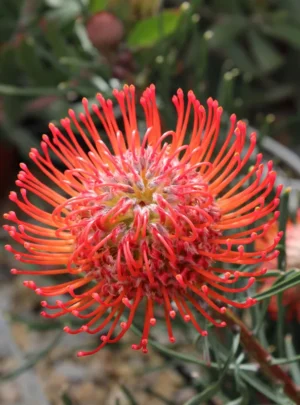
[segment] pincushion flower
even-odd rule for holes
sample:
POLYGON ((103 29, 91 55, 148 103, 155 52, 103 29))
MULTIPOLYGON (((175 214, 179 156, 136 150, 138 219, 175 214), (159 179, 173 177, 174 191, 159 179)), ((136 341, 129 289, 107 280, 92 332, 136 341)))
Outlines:
POLYGON ((139 308, 144 310, 144 326, 140 342, 131 346, 146 353, 150 328, 156 324, 155 309, 159 306, 164 307, 166 325, 170 341, 174 342, 171 319, 179 315, 187 322, 191 322, 201 336, 206 336, 197 319, 197 312, 217 327, 224 327, 226 323, 214 318, 209 309, 223 314, 227 305, 239 308, 247 308, 256 302, 251 297, 243 301, 238 294, 247 290, 266 269, 239 272, 236 265, 258 265, 279 255, 275 248, 282 235, 278 232, 268 246, 252 252, 245 248, 264 235, 277 218, 281 185, 272 193, 276 175, 270 162, 264 167, 261 154, 257 154, 255 163, 242 175, 255 148, 256 136, 252 133, 247 140, 246 124, 232 115, 227 136, 222 139, 220 133, 221 106, 209 97, 206 110, 190 90, 186 101, 181 89, 172 99, 177 115, 176 129, 162 133, 154 86, 152 84, 144 92, 140 100, 146 119, 146 132, 140 133, 137 123, 134 86, 125 86, 122 91, 113 90, 123 117, 121 130, 114 116, 112 101, 97 95, 98 105, 89 106, 87 99, 82 100, 84 111, 78 118, 73 110, 69 110, 69 117, 61 120, 61 129, 50 123, 51 137, 43 134, 40 151, 32 149, 29 155, 44 177, 48 177, 54 186, 43 183, 23 162, 16 184, 20 187, 20 196, 12 191, 9 198, 32 219, 21 221, 13 210, 3 216, 18 226, 4 226, 10 235, 24 247, 26 251, 18 251, 10 245, 5 247, 21 262, 39 265, 40 269, 29 271, 11 269, 14 274, 63 276, 63 282, 48 286, 37 286, 34 281, 25 281, 24 285, 45 297, 59 297, 53 304, 42 300, 43 316, 53 318, 68 314, 82 319, 83 325, 75 331, 66 325, 65 331, 71 334, 86 332, 90 334, 102 333, 99 345, 91 352, 78 352, 79 356, 95 353, 107 344, 119 341, 130 327, 139 308), (109 140, 109 145, 104 144, 95 123, 99 120, 109 140), (49 209, 45 210, 27 194, 34 195, 46 203, 49 209), (239 278, 247 280, 244 284, 234 285, 239 278), (228 293, 236 293, 237 301, 229 298, 228 293), (62 162, 57 168, 52 155, 62 162), (217 140, 221 140, 221 147, 217 149, 217 140), (71 124, 80 136, 74 135, 71 124))
MULTIPOLYGON (((294 268, 300 268, 300 252, 299 248, 300 232, 300 209, 298 209, 297 213, 296 224, 289 220, 288 219, 285 237, 286 239, 286 270, 294 268)), ((282 304, 285 308, 286 318, 289 322, 295 319, 300 323, 300 303, 299 299, 300 291, 300 286, 296 285, 284 291, 283 296, 282 304)), ((268 230, 261 240, 257 240, 257 246, 259 249, 263 249, 270 244, 270 243, 276 235, 278 231, 278 224, 276 221, 268 230)), ((268 311, 273 320, 277 320, 278 316, 278 301, 276 296, 272 296, 270 300, 268 311)), ((262 288, 261 289, 262 291, 270 288, 277 279, 273 277, 271 277, 266 279, 262 288)), ((264 265, 269 268, 276 268, 277 266, 276 260, 272 260, 264 265)))

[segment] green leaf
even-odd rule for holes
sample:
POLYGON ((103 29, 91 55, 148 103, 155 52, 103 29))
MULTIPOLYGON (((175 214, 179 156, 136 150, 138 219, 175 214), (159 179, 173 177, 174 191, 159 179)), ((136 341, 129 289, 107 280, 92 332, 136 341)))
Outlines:
POLYGON ((81 21, 77 20, 74 25, 74 32, 77 36, 83 50, 88 53, 96 57, 98 54, 97 50, 95 49, 90 40, 87 34, 87 33, 86 29, 84 25, 81 21))
POLYGON ((27 88, 14 86, 3 84, 5 83, 0 83, 0 94, 8 96, 8 95, 13 96, 36 96, 55 95, 64 93, 67 91, 64 89, 57 88, 33 87, 25 87, 27 88))
POLYGON ((287 359, 289 364, 291 363, 290 368, 290 372, 296 385, 300 387, 300 369, 299 365, 300 359, 300 355, 297 355, 293 344, 292 337, 291 335, 287 335, 285 338, 285 347, 287 355, 287 359))
POLYGON ((269 36, 286 42, 291 46, 297 49, 298 51, 300 48, 300 27, 292 24, 285 23, 281 23, 273 26, 263 26, 262 28, 265 34, 269 35, 269 36))
MULTIPOLYGON (((248 106, 253 106, 257 107, 272 103, 276 103, 284 100, 293 96, 295 92, 295 88, 289 84, 282 84, 272 88, 270 90, 266 90, 254 91, 249 95, 249 99, 247 100, 248 106)), ((258 70, 256 73, 259 74, 258 70)))
POLYGON ((250 375, 244 372, 241 372, 240 374, 243 380, 248 383, 248 384, 266 397, 271 400, 276 404, 281 405, 291 405, 291 403, 289 399, 284 395, 279 395, 279 393, 274 392, 273 388, 265 384, 258 378, 253 375, 250 376, 250 375))
POLYGON ((249 402, 245 402, 245 398, 244 397, 240 397, 236 399, 227 403, 226 405, 244 405, 249 402))
POLYGON ((0 57, 0 81, 7 84, 13 84, 17 82, 20 76, 19 69, 16 62, 16 54, 15 50, 11 47, 10 47, 5 48, 4 46, 2 50, 1 48, 0 57))
POLYGON ((251 73, 252 75, 256 75, 258 74, 257 69, 253 61, 248 54, 244 48, 240 44, 236 43, 232 43, 227 47, 225 51, 226 51, 228 57, 231 58, 237 68, 239 68, 242 72, 251 73))
POLYGON ((61 27, 57 24, 57 21, 47 21, 47 24, 43 34, 51 48, 51 50, 54 54, 57 59, 61 57, 68 56, 75 56, 73 50, 70 46, 66 41, 64 35, 62 35, 62 31, 61 27))
POLYGON ((238 390, 241 395, 241 397, 240 397, 228 404, 229 405, 248 405, 249 403, 249 399, 250 395, 249 394, 249 390, 247 386, 240 376, 240 364, 236 361, 236 366, 234 372, 235 381, 237 385, 238 390))
POLYGON ((177 10, 166 10, 158 15, 145 19, 138 21, 130 32, 127 41, 128 45, 134 47, 150 47, 162 39, 172 34, 176 29, 178 25, 180 19, 181 13, 177 10))
POLYGON ((254 297, 259 301, 263 300, 272 296, 280 293, 292 287, 300 284, 300 270, 296 269, 292 269, 288 271, 283 275, 276 280, 276 281, 269 289, 255 295, 254 297))
POLYGON ((219 102, 219 103, 225 110, 229 112, 231 108, 233 102, 234 88, 235 76, 232 71, 228 71, 224 73, 224 74, 220 79, 219 85, 218 87, 217 98, 219 102))
POLYGON ((208 56, 208 50, 207 41, 205 41, 203 37, 199 34, 198 30, 195 30, 189 42, 187 51, 184 59, 184 63, 186 67, 192 69, 195 77, 195 83, 199 83, 203 79, 205 71, 207 66, 208 56))
POLYGON ((226 46, 231 44, 236 38, 239 35, 247 29, 247 19, 240 15, 233 15, 229 16, 221 22, 219 22, 210 27, 208 31, 204 35, 208 42, 209 47, 214 48, 222 48, 226 46))
POLYGON ((89 9, 92 14, 97 13, 106 9, 109 0, 90 0, 89 9))
POLYGON ((219 378, 217 382, 211 385, 199 394, 198 394, 184 404, 185 405, 198 405, 210 399, 219 392, 221 384, 227 372, 232 359, 236 352, 238 348, 240 339, 240 335, 238 334, 234 337, 232 347, 229 355, 220 373, 219 378))
POLYGON ((48 4, 52 9, 46 13, 48 19, 52 19, 54 21, 64 23, 68 22, 73 21, 83 12, 85 7, 87 3, 87 0, 47 0, 48 4))
POLYGON ((276 50, 274 46, 270 41, 254 30, 250 30, 248 33, 248 39, 250 47, 252 51, 253 56, 257 62, 258 65, 261 71, 265 73, 275 70, 281 66, 284 62, 284 60, 280 53, 276 50))
POLYGON ((67 392, 64 392, 61 397, 62 401, 64 405, 73 405, 73 403, 70 397, 67 392))
POLYGON ((280 7, 284 8, 284 9, 288 10, 290 18, 293 20, 300 22, 300 4, 299 0, 280 0, 280 7))
POLYGON ((123 384, 122 383, 121 388, 122 390, 126 396, 126 397, 128 400, 130 405, 138 405, 138 404, 134 397, 128 388, 123 384))
POLYGON ((284 273, 284 272, 274 269, 276 270, 268 270, 267 273, 261 275, 257 277, 257 278, 261 280, 262 279, 273 277, 276 277, 277 278, 285 274, 284 273))
POLYGON ((40 57, 37 53, 37 49, 36 44, 34 38, 27 37, 20 45, 16 50, 16 55, 18 63, 20 67, 28 76, 32 83, 41 86, 54 84, 53 78, 50 72, 42 62, 40 57))

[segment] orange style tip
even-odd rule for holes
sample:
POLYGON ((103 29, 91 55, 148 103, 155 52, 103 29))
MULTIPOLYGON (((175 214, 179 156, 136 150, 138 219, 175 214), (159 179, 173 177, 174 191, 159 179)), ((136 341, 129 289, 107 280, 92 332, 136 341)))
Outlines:
POLYGON ((172 311, 169 311, 169 314, 172 319, 174 319, 176 316, 176 312, 174 310, 170 310, 172 311))
POLYGON ((174 337, 170 337, 169 340, 173 345, 176 341, 176 338, 174 337))
POLYGON ((205 285, 204 284, 201 288, 202 292, 205 294, 209 293, 208 292, 208 287, 205 285))
POLYGON ((285 194, 289 194, 292 190, 292 188, 291 187, 287 187, 284 192, 285 194))
POLYGON ((92 110, 95 112, 99 110, 98 106, 96 104, 92 104, 92 110))
POLYGON ((11 191, 9 195, 9 198, 10 200, 15 202, 16 200, 17 202, 17 193, 13 191, 11 191))
POLYGON ((26 171, 27 169, 27 165, 23 162, 22 161, 19 165, 22 170, 26 171))
MULTIPOLYGON (((277 192, 280 193, 281 193, 283 188, 283 184, 279 184, 277 187, 277 192)), ((275 171, 274 174, 276 175, 275 171)))
POLYGON ((254 305, 257 301, 257 300, 251 297, 249 297, 248 299, 247 297, 246 304, 246 305, 250 306, 254 305))
POLYGON ((32 289, 36 291, 36 286, 35 282, 31 281, 25 280, 23 283, 24 286, 28 288, 32 289))
POLYGON ((152 326, 154 326, 156 323, 156 319, 155 318, 151 318, 150 321, 149 321, 152 326))
POLYGON ((124 297, 122 300, 122 302, 126 307, 131 308, 131 304, 128 298, 124 297))

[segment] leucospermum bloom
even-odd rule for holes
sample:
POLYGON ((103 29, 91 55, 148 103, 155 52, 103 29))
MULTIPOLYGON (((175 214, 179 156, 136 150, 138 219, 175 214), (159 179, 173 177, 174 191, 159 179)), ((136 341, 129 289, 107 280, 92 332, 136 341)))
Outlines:
POLYGON ((102 333, 98 347, 89 352, 78 352, 79 356, 95 353, 107 344, 117 342, 131 326, 138 308, 144 308, 144 326, 140 342, 131 347, 146 353, 150 328, 156 324, 155 309, 158 305, 164 308, 166 325, 170 341, 175 342, 172 330, 172 320, 176 315, 193 324, 200 335, 207 336, 194 315, 198 312, 215 326, 224 327, 225 323, 214 318, 208 308, 223 314, 227 305, 239 308, 247 308, 256 302, 250 297, 245 302, 231 300, 227 294, 246 291, 259 275, 267 270, 238 271, 234 265, 258 265, 279 255, 274 249, 281 237, 280 232, 265 249, 251 252, 245 247, 264 235, 279 215, 277 210, 281 186, 271 195, 276 175, 270 162, 264 167, 261 154, 257 154, 255 163, 242 175, 255 148, 256 137, 253 132, 247 141, 246 124, 232 115, 227 136, 221 140, 221 147, 216 151, 222 110, 217 101, 207 99, 207 111, 190 90, 186 100, 180 89, 172 100, 177 112, 177 124, 175 129, 162 133, 160 119, 155 96, 155 88, 152 84, 139 99, 145 115, 147 129, 142 135, 137 126, 134 86, 125 86, 122 91, 113 91, 123 117, 122 129, 118 126, 113 111, 113 102, 97 95, 99 105, 93 104, 90 109, 87 99, 83 99, 84 112, 77 117, 72 109, 68 117, 60 121, 62 130, 50 123, 51 138, 44 134, 40 152, 33 148, 29 155, 44 176, 48 177, 53 186, 44 183, 23 163, 16 183, 20 188, 20 196, 12 191, 9 198, 33 220, 21 221, 13 211, 4 215, 18 226, 5 226, 11 237, 24 246, 25 252, 6 246, 21 262, 39 265, 40 269, 33 271, 11 270, 15 274, 63 276, 63 282, 55 285, 37 287, 34 281, 26 281, 24 285, 45 297, 58 297, 57 302, 42 301, 43 317, 54 318, 68 314, 82 319, 83 324, 77 331, 66 326, 65 331, 71 334, 86 332, 90 334, 102 333), (90 112, 100 121, 109 140, 108 146, 103 142, 90 112), (44 210, 30 198, 31 193, 42 200, 52 209, 44 210), (54 153, 63 167, 57 167, 51 157, 54 153), (234 285, 239 278, 247 279, 242 287, 234 285), (60 297, 65 293, 68 298, 64 301, 60 297), (72 124, 79 136, 74 135, 72 124), (190 142, 183 143, 187 135, 190 142))

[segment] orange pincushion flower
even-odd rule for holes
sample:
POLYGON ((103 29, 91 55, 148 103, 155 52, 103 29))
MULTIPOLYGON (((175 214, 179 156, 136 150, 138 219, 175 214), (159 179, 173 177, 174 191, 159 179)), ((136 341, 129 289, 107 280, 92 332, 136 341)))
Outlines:
MULTIPOLYGON (((300 209, 298 209, 297 216, 297 222, 293 223, 291 220, 288 221, 285 235, 286 241, 286 265, 287 271, 292 268, 300 268, 300 252, 299 248, 300 232, 300 209)), ((300 286, 297 285, 284 291, 282 304, 286 309, 286 317, 288 321, 296 319, 300 322, 300 302, 299 298, 300 292, 300 286)), ((264 249, 272 240, 278 231, 278 224, 274 223, 269 229, 262 239, 257 244, 258 248, 264 249)), ((278 316, 278 307, 277 296, 271 297, 268 309, 271 317, 276 320, 278 316)), ((267 278, 262 289, 263 290, 270 288, 277 278, 269 277, 271 278, 267 278)), ((276 268, 277 266, 276 260, 273 260, 265 264, 269 268, 276 268)))
POLYGON ((257 155, 255 163, 245 175, 241 173, 255 149, 256 137, 252 132, 246 152, 246 124, 231 116, 229 131, 219 151, 215 151, 219 133, 222 110, 217 101, 207 99, 208 113, 190 90, 185 104, 183 92, 179 90, 172 100, 178 115, 176 129, 162 133, 155 97, 155 88, 152 84, 143 94, 140 101, 145 113, 147 130, 144 135, 139 133, 135 108, 135 86, 125 86, 123 91, 113 90, 123 115, 124 135, 120 130, 113 114, 113 103, 97 94, 99 105, 92 105, 92 110, 101 123, 110 141, 109 147, 102 141, 89 110, 88 101, 83 99, 84 114, 79 114, 79 121, 73 110, 69 110, 69 117, 60 121, 65 133, 50 123, 51 139, 45 135, 41 144, 42 154, 36 149, 32 149, 30 157, 38 167, 61 191, 57 191, 42 182, 22 162, 17 184, 20 188, 21 198, 13 191, 9 198, 38 223, 21 221, 12 210, 5 217, 19 226, 5 226, 10 235, 25 248, 26 253, 17 251, 11 245, 5 246, 21 262, 37 264, 42 268, 36 271, 11 270, 13 274, 70 275, 70 280, 53 286, 37 287, 34 281, 25 281, 25 285, 41 296, 50 297, 69 294, 67 301, 57 300, 55 306, 42 300, 42 306, 49 309, 50 313, 43 311, 42 316, 53 318, 69 313, 83 320, 83 325, 75 331, 65 326, 65 331, 72 334, 83 332, 94 334, 106 330, 95 350, 88 352, 78 352, 80 356, 94 353, 107 344, 117 342, 130 327, 140 303, 145 302, 144 330, 140 342, 132 347, 147 352, 147 341, 150 328, 156 324, 154 313, 155 306, 162 306, 165 311, 165 319, 170 341, 174 342, 171 321, 177 314, 187 322, 191 322, 199 333, 204 336, 208 333, 201 328, 194 315, 198 312, 216 326, 224 327, 226 323, 215 320, 207 311, 207 306, 221 313, 225 313, 224 303, 242 309, 254 304, 256 300, 249 298, 243 303, 228 299, 227 294, 246 291, 266 269, 250 272, 243 272, 213 264, 222 261, 226 267, 230 264, 258 264, 272 259, 279 254, 274 250, 282 234, 277 234, 269 245, 258 251, 250 252, 244 247, 263 236, 279 214, 276 210, 282 186, 278 186, 274 197, 270 198, 276 175, 269 161, 265 174, 261 154, 257 155), (27 192, 34 194, 53 207, 47 213, 29 200, 27 192), (66 168, 62 171, 54 166, 51 154, 55 154, 66 168), (192 126, 189 144, 183 144, 192 115, 192 126), (241 277, 249 280, 243 287, 231 287, 241 277), (72 121, 85 146, 78 141, 71 128, 72 121), (127 320, 120 322, 122 316, 127 316, 127 320))

